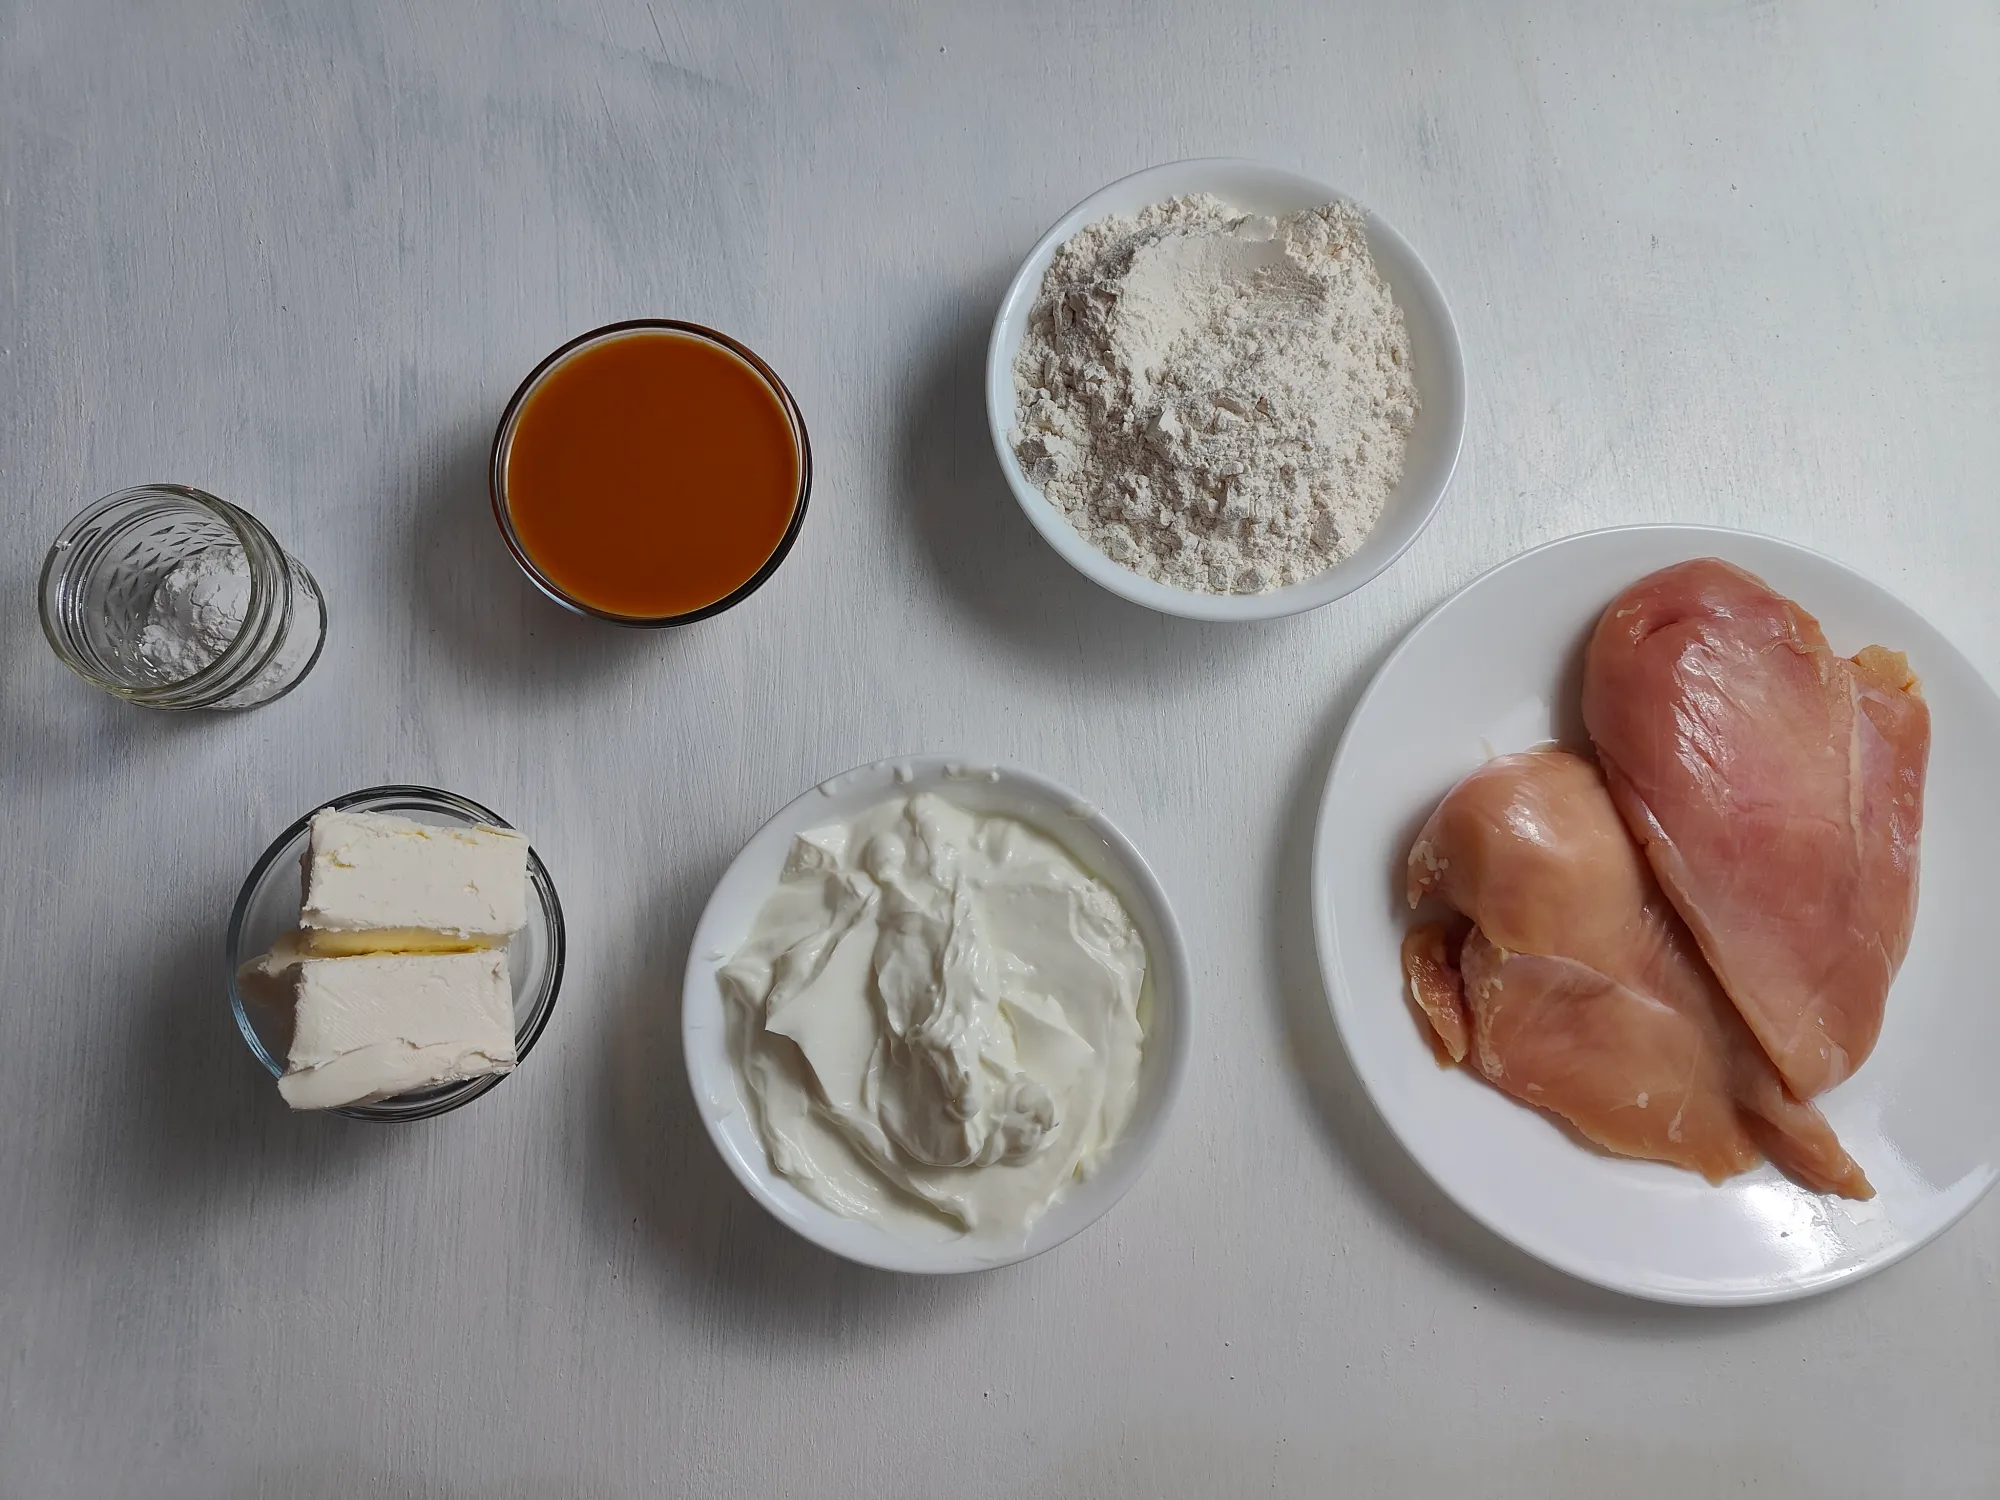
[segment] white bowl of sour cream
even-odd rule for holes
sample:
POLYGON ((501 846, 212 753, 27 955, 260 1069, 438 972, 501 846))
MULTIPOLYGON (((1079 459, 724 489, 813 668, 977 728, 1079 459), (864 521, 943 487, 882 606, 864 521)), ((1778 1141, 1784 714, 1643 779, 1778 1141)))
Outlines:
POLYGON ((985 375, 985 400, 990 432, 1004 477, 1031 525, 1065 561, 1096 583, 1130 601, 1164 613, 1201 620, 1238 622, 1277 618, 1328 605, 1361 587, 1393 564, 1431 523, 1454 476, 1467 419, 1467 373, 1455 321, 1440 286, 1414 248, 1389 223, 1338 187, 1277 167, 1242 159, 1202 157, 1154 166, 1109 184, 1068 210, 1029 252, 1002 299, 989 339, 985 375), (1014 370, 1051 261, 1064 244, 1090 224, 1186 194, 1211 194, 1242 214, 1281 215, 1337 201, 1349 201, 1362 211, 1369 253, 1403 315, 1419 406, 1406 445, 1401 479, 1359 548, 1313 577, 1258 593, 1208 593, 1160 581, 1118 563, 1085 539, 1028 475, 1016 454, 1012 436, 1020 421, 1014 370))
POLYGON ((1131 841, 1077 793, 1034 773, 960 757, 912 756, 856 768, 807 791, 758 830, 719 882, 694 933, 683 990, 682 1027, 689 1081, 706 1129, 725 1162, 758 1202, 791 1230, 846 1259, 893 1271, 936 1274, 976 1271, 1024 1260, 1064 1242, 1103 1215, 1134 1185, 1164 1130, 1189 1060, 1189 978, 1185 946, 1165 892, 1131 841))

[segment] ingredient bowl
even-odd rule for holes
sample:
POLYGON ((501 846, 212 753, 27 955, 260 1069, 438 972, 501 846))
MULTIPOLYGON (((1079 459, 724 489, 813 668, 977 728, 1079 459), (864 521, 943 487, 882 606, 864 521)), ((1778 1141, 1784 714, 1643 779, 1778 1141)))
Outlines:
POLYGON ((757 831, 718 883, 693 936, 683 989, 682 1028, 690 1085, 708 1133, 730 1170, 761 1205, 788 1228, 837 1255, 886 1270, 930 1274, 970 1272, 1021 1261, 1061 1244, 1107 1212, 1137 1181, 1167 1125, 1189 1058, 1191 996, 1185 944, 1165 893, 1137 849, 1105 816, 1067 788, 1031 772, 934 754, 884 761, 844 773, 801 795, 757 831), (716 976, 747 938, 767 897, 776 889, 795 835, 852 817, 886 799, 932 791, 970 811, 1015 817, 1058 843, 1084 870, 1106 883, 1122 902, 1146 945, 1149 971, 1140 1004, 1145 1033, 1135 1105, 1123 1131, 1087 1176, 1077 1180, 1021 1235, 955 1234, 940 1222, 937 1237, 917 1240, 870 1221, 846 1218, 814 1201, 773 1168, 733 1055, 731 1005, 716 976))
POLYGON ((784 563, 804 522, 813 480, 810 443, 798 405, 776 372, 745 345, 709 327, 677 320, 637 319, 597 328, 565 343, 530 371, 504 410, 491 449, 489 489, 496 522, 517 565, 539 590, 566 609, 620 626, 651 628, 689 624, 725 612, 755 593, 784 563))
MULTIPOLYGON (((246 1045, 275 1079, 283 1074, 290 1043, 290 1013, 245 991, 237 979, 243 964, 269 950, 275 939, 298 925, 302 889, 301 858, 307 846, 309 819, 322 808, 396 814, 435 826, 512 825, 472 800, 439 789, 410 785, 385 785, 349 793, 314 808, 283 832, 259 859, 245 881, 231 915, 226 940, 227 983, 232 1009, 246 1045)), ((564 922, 555 887, 538 854, 531 847, 526 864, 530 890, 527 927, 513 936, 508 952, 516 1030, 517 1069, 547 1025, 560 986, 565 956, 564 922)), ((490 1074, 363 1104, 345 1106, 330 1112, 371 1121, 405 1121, 427 1118, 457 1108, 495 1087, 508 1074, 490 1074)))
POLYGON ((1002 300, 989 343, 986 374, 987 418, 1000 466, 1019 504, 1038 532, 1072 566, 1116 595, 1164 613, 1203 620, 1242 621, 1276 618, 1325 605, 1358 589, 1393 563, 1427 527, 1441 502, 1459 459, 1466 417, 1466 377, 1458 334, 1444 295, 1417 254, 1392 227, 1339 188, 1275 167, 1240 159, 1206 158, 1155 166, 1112 183, 1069 210, 1038 242, 1018 271, 1002 300), (1091 223, 1176 196, 1205 192, 1244 212, 1285 214, 1344 199, 1362 210, 1370 253, 1404 317, 1421 408, 1408 438, 1403 475, 1371 533, 1352 555, 1310 579, 1258 594, 1208 594, 1165 584, 1119 565, 1088 542, 1025 474, 1008 438, 1017 421, 1014 367, 1044 275, 1061 244, 1091 223))

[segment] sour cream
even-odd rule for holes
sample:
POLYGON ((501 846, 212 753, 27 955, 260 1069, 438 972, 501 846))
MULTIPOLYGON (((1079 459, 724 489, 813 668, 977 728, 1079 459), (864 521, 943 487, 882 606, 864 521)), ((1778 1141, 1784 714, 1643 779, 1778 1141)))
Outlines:
POLYGON ((919 793, 796 837, 779 885, 763 906, 748 939, 718 976, 731 1003, 734 1053, 773 1167, 829 1210, 925 1237, 1021 1234, 1116 1141, 1134 1106, 1144 1034, 1140 1011, 1148 964, 1144 943, 1117 896, 1047 837, 1012 817, 975 815, 934 793, 919 793))

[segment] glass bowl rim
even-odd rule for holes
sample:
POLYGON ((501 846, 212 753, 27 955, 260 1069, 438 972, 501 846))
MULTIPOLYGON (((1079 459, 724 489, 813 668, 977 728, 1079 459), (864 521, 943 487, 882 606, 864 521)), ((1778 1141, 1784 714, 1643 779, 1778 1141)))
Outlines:
MULTIPOLYGON (((319 803, 286 827, 259 856, 240 888, 228 924, 225 941, 226 980, 234 1020, 248 1048, 274 1079, 283 1075, 284 1065, 270 1055, 252 1024, 237 977, 243 960, 242 934, 251 902, 288 846, 304 833, 312 817, 322 810, 374 810, 409 809, 447 812, 511 831, 514 825, 474 800, 443 789, 411 783, 389 783, 356 790, 319 803)), ((528 852, 528 878, 548 928, 548 973, 516 1030, 516 1072, 541 1036, 552 1013, 565 969, 566 931, 560 900, 546 867, 531 842, 528 852)), ((369 1103, 341 1106, 325 1112, 376 1122, 402 1122, 430 1118, 457 1108, 498 1086, 510 1073, 496 1073, 369 1103)))
POLYGON ((677 319, 637 318, 602 325, 569 339, 536 364, 518 386, 503 411, 490 449, 488 483, 491 506, 502 538, 518 567, 537 589, 560 606, 593 619, 626 628, 661 629, 694 623, 731 609, 762 587, 785 561, 804 525, 812 488, 811 444, 803 415, 787 384, 765 360, 736 339, 702 324, 677 319), (743 361, 767 386, 782 408, 794 435, 799 468, 798 483, 791 516, 782 537, 754 574, 724 597, 694 610, 663 616, 631 616, 601 609, 571 595, 540 568, 516 533, 505 497, 504 461, 512 431, 527 400, 556 366, 592 345, 647 331, 672 333, 710 343, 743 361))

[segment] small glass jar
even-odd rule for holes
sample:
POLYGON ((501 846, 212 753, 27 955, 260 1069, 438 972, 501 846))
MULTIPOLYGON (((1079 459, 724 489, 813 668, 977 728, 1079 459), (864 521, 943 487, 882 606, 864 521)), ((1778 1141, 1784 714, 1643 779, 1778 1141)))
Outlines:
POLYGON ((324 639, 327 612, 317 583, 254 516, 212 495, 185 486, 157 484, 120 491, 88 508, 65 527, 48 554, 39 585, 40 618, 50 643, 62 661, 88 682, 131 702, 160 709, 243 709, 271 702, 296 686, 316 664, 324 639))

